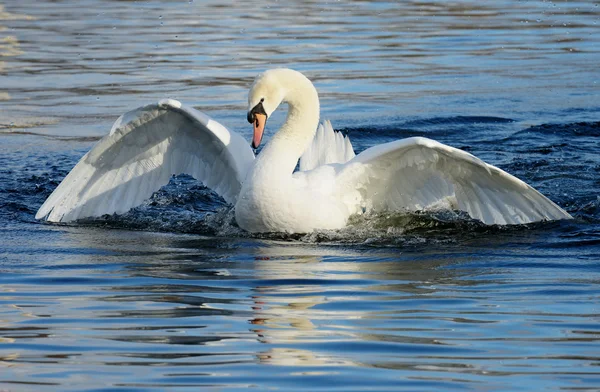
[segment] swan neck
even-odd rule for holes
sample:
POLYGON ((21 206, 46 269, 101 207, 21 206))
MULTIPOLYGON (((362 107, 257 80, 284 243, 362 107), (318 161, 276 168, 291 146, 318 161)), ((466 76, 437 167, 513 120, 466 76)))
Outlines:
POLYGON ((296 81, 295 88, 289 90, 283 100, 288 103, 288 111, 286 120, 280 129, 265 147, 260 155, 259 160, 269 161, 273 169, 282 175, 291 176, 301 156, 308 147, 315 135, 319 120, 319 101, 317 91, 308 79, 301 75, 304 80, 296 81))

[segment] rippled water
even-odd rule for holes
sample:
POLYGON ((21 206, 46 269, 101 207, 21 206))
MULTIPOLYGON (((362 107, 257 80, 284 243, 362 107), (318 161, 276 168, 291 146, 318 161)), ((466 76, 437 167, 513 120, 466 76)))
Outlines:
MULTIPOLYGON (((84 1, 4 2, 0 10, 0 391, 212 390, 462 390, 598 390, 600 386, 600 47, 600 7, 598 1, 535 1, 275 2, 229 3, 202 1, 84 1), (355 219, 347 230, 292 236, 278 235, 249 236, 236 227, 230 210, 219 198, 189 177, 179 176, 144 205, 125 215, 69 225, 40 224, 33 219, 36 210, 71 168, 123 111, 169 96, 200 108, 249 139, 250 129, 245 121, 247 87, 256 73, 273 66, 288 66, 305 72, 315 83, 322 98, 322 115, 349 134, 357 150, 407 136, 423 135, 469 151, 530 183, 573 214, 576 220, 514 227, 486 227, 451 213, 380 216, 355 219)), ((268 123, 271 131, 284 119, 281 112, 268 123)))

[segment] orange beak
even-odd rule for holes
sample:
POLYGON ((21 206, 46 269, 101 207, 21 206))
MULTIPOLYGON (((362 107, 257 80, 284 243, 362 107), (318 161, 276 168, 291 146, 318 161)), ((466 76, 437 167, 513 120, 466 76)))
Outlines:
POLYGON ((266 115, 258 113, 254 113, 255 118, 253 123, 254 129, 252 144, 252 148, 257 149, 260 144, 262 139, 265 126, 267 117, 266 115))

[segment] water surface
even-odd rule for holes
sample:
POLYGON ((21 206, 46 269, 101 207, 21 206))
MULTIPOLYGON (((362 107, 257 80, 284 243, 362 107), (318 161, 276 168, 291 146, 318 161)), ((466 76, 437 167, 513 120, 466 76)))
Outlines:
MULTIPOLYGON (((81 1, 5 2, 0 10, 0 389, 10 391, 279 390, 399 391, 596 390, 600 387, 600 161, 599 157, 600 117, 600 7, 598 2, 498 1, 312 2, 252 2, 252 6, 208 1, 81 1), (236 227, 231 210, 215 195, 189 177, 179 176, 142 206, 124 215, 70 225, 46 225, 33 220, 36 210, 78 160, 123 112, 169 96, 195 106, 249 139, 251 130, 245 120, 247 89, 256 73, 279 65, 299 69, 315 82, 321 96, 322 116, 349 135, 357 151, 398 138, 420 135, 462 148, 528 182, 573 214, 574 220, 513 227, 487 227, 451 213, 380 216, 354 220, 347 230, 290 236, 281 234, 250 236, 236 227)), ((271 133, 283 121, 281 111, 268 122, 271 133)))

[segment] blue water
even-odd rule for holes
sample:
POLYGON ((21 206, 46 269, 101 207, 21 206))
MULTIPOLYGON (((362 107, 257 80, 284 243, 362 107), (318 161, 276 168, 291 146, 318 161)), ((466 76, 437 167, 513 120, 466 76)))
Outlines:
MULTIPOLYGON (((600 384, 600 6, 597 1, 519 1, 291 2, 127 1, 6 1, 0 9, 0 391, 310 390, 315 391, 484 391, 599 390, 600 384), (123 112, 169 96, 199 108, 249 139, 251 130, 245 119, 247 88, 257 73, 277 65, 299 69, 315 82, 321 96, 322 116, 349 135, 357 151, 403 137, 423 135, 470 152, 528 182, 571 213, 575 220, 513 227, 488 227, 454 213, 372 216, 353 219, 347 229, 291 236, 280 234, 250 236, 237 227, 229 206, 191 177, 180 176, 138 208, 126 214, 67 225, 44 224, 34 220, 36 210, 78 160, 123 112)), ((269 122, 269 132, 276 129, 285 116, 280 111, 269 122)))

